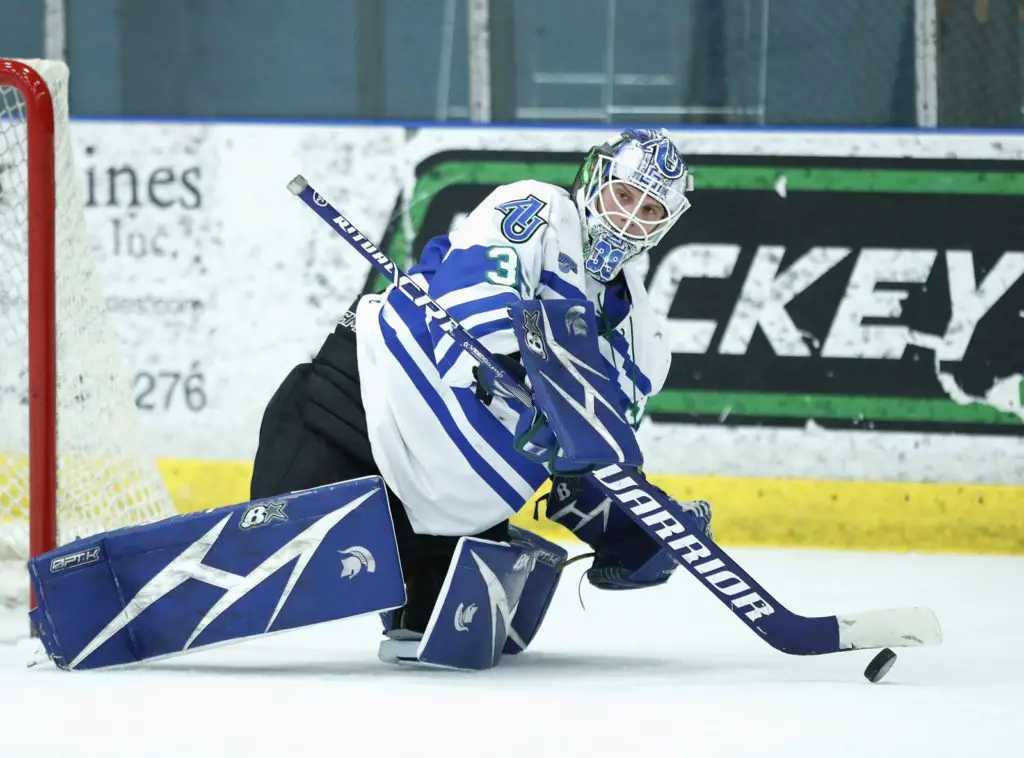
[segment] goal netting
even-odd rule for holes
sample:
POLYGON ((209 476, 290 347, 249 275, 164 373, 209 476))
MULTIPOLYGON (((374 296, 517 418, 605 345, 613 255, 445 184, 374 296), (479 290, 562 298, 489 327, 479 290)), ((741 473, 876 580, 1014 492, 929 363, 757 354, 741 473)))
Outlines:
MULTIPOLYGON (((0 614, 7 610, 0 637, 10 636, 12 611, 26 609, 30 598, 26 558, 78 537, 172 514, 171 504, 153 457, 149 456, 131 394, 120 346, 105 313, 102 286, 87 235, 77 173, 74 169, 68 112, 68 69, 63 63, 51 61, 16 61, 0 59, 0 614)), ((19 632, 28 630, 27 620, 19 613, 19 632)))

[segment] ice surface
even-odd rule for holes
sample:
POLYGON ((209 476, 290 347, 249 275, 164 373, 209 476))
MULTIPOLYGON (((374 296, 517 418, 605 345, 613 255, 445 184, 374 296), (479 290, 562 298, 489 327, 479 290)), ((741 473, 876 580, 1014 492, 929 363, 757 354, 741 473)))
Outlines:
POLYGON ((501 756, 751 757, 1023 756, 1024 745, 1024 558, 914 555, 738 549, 731 552, 782 602, 803 615, 838 613, 921 604, 935 609, 946 637, 939 647, 897 650, 898 660, 884 682, 872 686, 861 674, 874 652, 857 651, 812 658, 789 657, 766 646, 682 570, 663 588, 617 594, 583 587, 584 610, 576 594, 582 564, 571 565, 533 649, 489 672, 464 673, 393 668, 376 661, 379 622, 372 616, 201 652, 132 669, 75 673, 61 672, 47 664, 26 670, 15 645, 0 645, 0 757, 72 756, 399 756, 403 758, 501 756))

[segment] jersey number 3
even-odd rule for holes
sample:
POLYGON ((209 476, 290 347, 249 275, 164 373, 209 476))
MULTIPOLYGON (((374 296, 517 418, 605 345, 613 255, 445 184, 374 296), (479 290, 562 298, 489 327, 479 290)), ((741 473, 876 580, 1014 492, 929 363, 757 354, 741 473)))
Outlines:
POLYGON ((497 285, 518 288, 519 278, 519 260, 516 251, 509 247, 492 247, 487 252, 487 258, 497 261, 494 269, 486 271, 486 278, 492 283, 497 285))
POLYGON ((526 198, 510 201, 496 206, 496 210, 504 216, 501 226, 502 233, 509 241, 519 244, 528 241, 533 235, 545 222, 538 214, 542 211, 546 203, 531 195, 526 198))

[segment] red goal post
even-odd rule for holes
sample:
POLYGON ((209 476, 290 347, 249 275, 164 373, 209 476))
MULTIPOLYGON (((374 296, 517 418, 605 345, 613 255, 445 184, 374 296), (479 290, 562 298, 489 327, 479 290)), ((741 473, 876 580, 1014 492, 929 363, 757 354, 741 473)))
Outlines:
MULTIPOLYGON (((35 555, 49 551, 56 546, 56 381, 55 278, 55 250, 54 110, 50 90, 40 74, 27 64, 16 60, 0 59, 0 93, 6 88, 19 93, 24 106, 27 172, 29 179, 27 184, 28 350, 29 458, 30 554, 35 555)), ((7 97, 4 96, 1 114, 8 116, 7 97)))
POLYGON ((147 444, 130 391, 121 347, 107 316, 97 256, 90 244, 80 192, 81 177, 76 173, 68 107, 69 68, 60 61, 0 59, 0 421, 0 605, 10 606, 29 596, 24 560, 81 536, 173 514, 170 500, 147 444))

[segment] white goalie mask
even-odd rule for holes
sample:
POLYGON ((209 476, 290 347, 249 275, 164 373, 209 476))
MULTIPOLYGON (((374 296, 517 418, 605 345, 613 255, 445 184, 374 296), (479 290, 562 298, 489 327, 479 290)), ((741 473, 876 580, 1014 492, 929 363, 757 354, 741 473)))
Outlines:
POLYGON ((613 280, 625 265, 656 245, 691 205, 685 193, 693 189, 693 180, 685 161, 664 130, 633 129, 623 132, 618 140, 591 149, 577 174, 572 191, 584 232, 584 265, 590 275, 602 282, 613 280))

